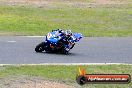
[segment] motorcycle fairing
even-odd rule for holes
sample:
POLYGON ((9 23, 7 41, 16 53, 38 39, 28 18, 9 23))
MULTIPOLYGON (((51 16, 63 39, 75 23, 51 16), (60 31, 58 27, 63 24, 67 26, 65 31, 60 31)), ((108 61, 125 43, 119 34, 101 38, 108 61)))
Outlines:
POLYGON ((82 34, 80 33, 73 33, 73 39, 76 43, 77 42, 82 38, 82 34))
POLYGON ((58 37, 57 35, 58 35, 56 31, 52 31, 54 32, 49 32, 46 37, 46 40, 49 42, 53 43, 57 43, 60 39, 59 35, 58 37))

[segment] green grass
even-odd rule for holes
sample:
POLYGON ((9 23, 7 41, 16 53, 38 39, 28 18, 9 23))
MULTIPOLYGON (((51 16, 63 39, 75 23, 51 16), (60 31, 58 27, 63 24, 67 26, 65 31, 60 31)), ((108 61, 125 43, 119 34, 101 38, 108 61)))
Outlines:
MULTIPOLYGON (((75 82, 76 76, 78 73, 78 67, 80 66, 64 66, 50 65, 44 66, 46 65, 33 66, 29 66, 25 65, 23 66, 1 66, 0 69, 0 76, 1 78, 14 75, 17 76, 26 75, 31 76, 35 77, 33 76, 38 76, 46 79, 53 80, 59 80, 64 82, 71 83, 76 85, 76 80, 75 82)), ((85 69, 87 74, 92 74, 90 73, 95 74, 128 74, 132 75, 132 65, 87 65, 83 66, 81 66, 85 69)), ((111 84, 107 85, 103 84, 88 84, 87 86, 87 84, 82 87, 99 88, 128 88, 132 87, 132 83, 129 84, 111 84)))
POLYGON ((100 7, 102 6, 92 8, 80 7, 76 7, 72 6, 72 7, 64 5, 64 6, 59 5, 56 7, 48 7, 40 8, 33 6, 21 6, 17 5, 15 6, 1 5, 0 8, 0 35, 4 34, 5 35, 45 35, 45 34, 53 29, 59 28, 64 29, 70 28, 74 32, 80 32, 85 36, 93 36, 91 37, 97 36, 95 37, 102 36, 132 36, 132 24, 131 26, 132 20, 132 12, 131 5, 129 6, 120 6, 114 7, 116 6, 110 7, 100 7))

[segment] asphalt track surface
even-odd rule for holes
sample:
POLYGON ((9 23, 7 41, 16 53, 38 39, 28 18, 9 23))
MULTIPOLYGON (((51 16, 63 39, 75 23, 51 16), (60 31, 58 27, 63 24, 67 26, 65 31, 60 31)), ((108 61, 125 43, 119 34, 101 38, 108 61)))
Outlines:
POLYGON ((35 46, 42 41, 43 41, 43 37, 34 37, 16 36, 0 36, 0 64, 35 64, 54 63, 126 63, 131 64, 132 62, 132 37, 120 37, 116 38, 104 37, 86 37, 76 44, 74 48, 72 49, 68 55, 58 54, 44 53, 46 52, 40 53, 36 53, 34 50, 35 46))

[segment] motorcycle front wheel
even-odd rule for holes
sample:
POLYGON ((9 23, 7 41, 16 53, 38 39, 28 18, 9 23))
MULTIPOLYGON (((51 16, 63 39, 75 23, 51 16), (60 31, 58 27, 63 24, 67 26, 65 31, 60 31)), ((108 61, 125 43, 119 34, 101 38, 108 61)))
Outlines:
POLYGON ((69 53, 69 50, 65 49, 64 50, 63 48, 62 53, 66 55, 69 53))

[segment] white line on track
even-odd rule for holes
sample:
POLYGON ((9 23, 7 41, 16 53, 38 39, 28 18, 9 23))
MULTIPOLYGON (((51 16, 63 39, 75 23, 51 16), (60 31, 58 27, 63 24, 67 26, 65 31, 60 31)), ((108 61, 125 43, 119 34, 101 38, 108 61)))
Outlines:
POLYGON ((15 43, 17 41, 6 41, 10 43, 15 43))
POLYGON ((39 64, 0 64, 0 66, 9 65, 21 65, 19 66, 26 65, 30 65, 28 66, 32 65, 30 66, 35 65, 64 65, 68 66, 73 65, 132 65, 132 64, 120 63, 43 63, 39 64))
POLYGON ((40 37, 46 37, 44 36, 22 36, 25 37, 33 38, 40 37))

